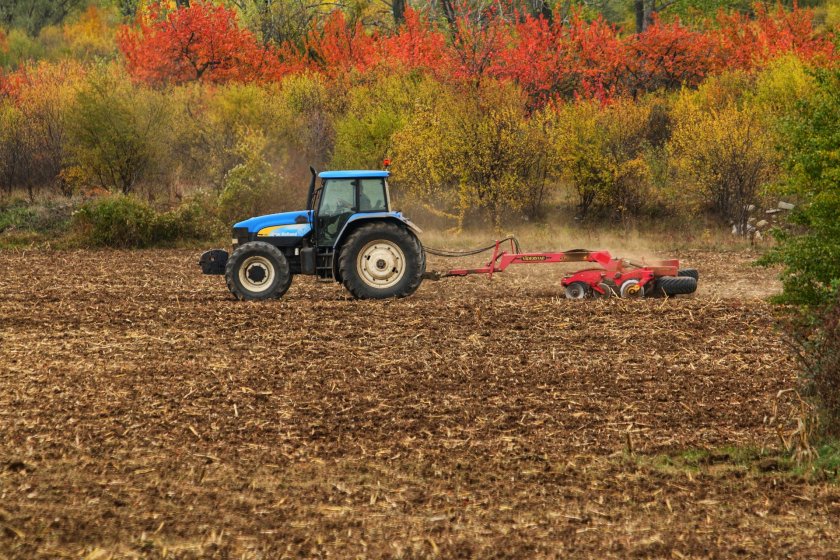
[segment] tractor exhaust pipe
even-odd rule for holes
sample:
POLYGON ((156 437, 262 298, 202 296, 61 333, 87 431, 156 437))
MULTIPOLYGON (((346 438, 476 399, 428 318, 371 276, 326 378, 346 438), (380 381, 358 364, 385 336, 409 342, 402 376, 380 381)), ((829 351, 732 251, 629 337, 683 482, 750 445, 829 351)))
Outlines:
POLYGON ((311 166, 309 167, 311 174, 311 180, 309 186, 307 198, 306 208, 311 211, 312 205, 315 187, 317 175, 317 171, 311 166))

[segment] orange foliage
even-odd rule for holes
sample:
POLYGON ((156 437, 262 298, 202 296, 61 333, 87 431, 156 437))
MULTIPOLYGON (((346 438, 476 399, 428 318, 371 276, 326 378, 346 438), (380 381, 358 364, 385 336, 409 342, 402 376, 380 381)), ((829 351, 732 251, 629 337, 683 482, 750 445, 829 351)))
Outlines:
POLYGON ((719 12, 717 18, 720 29, 716 38, 723 58, 728 67, 750 69, 786 53, 793 53, 804 60, 823 65, 838 61, 838 53, 829 37, 817 35, 812 27, 813 11, 805 9, 797 9, 787 11, 779 5, 774 12, 769 12, 764 5, 757 4, 755 8, 757 16, 753 21, 743 14, 719 12))
POLYGON ((452 19, 451 40, 432 22, 408 8, 403 25, 391 36, 366 31, 360 21, 350 22, 339 9, 313 25, 300 49, 288 43, 277 48, 260 46, 253 34, 239 27, 234 11, 205 0, 195 0, 190 7, 171 11, 155 0, 136 28, 122 28, 118 40, 133 77, 151 84, 179 83, 189 81, 270 81, 289 73, 315 71, 335 80, 345 80, 351 72, 423 70, 443 81, 474 84, 487 76, 518 82, 536 107, 558 98, 591 98, 607 101, 617 96, 697 85, 709 75, 727 68, 752 69, 784 53, 794 53, 808 61, 825 64, 837 62, 837 51, 828 37, 814 34, 811 12, 802 9, 769 11, 757 5, 755 20, 739 14, 719 14, 717 27, 692 31, 678 21, 666 23, 657 20, 642 34, 622 36, 617 29, 600 18, 588 22, 576 13, 567 22, 517 14, 511 19, 497 15, 495 6, 477 15, 466 10, 452 19))
POLYGON ((235 10, 206 1, 194 1, 190 7, 169 11, 160 0, 154 0, 135 28, 123 27, 118 34, 118 44, 126 59, 128 70, 134 78, 155 85, 195 81, 218 82, 238 81, 245 82, 278 79, 283 73, 277 54, 273 48, 261 46, 251 32, 239 27, 235 10))
POLYGON ((696 87, 709 74, 721 67, 720 50, 713 36, 702 32, 689 30, 678 21, 668 24, 661 23, 658 19, 645 32, 629 40, 630 55, 628 59, 628 85, 632 91, 664 89, 677 89, 683 85, 696 87))
POLYGON ((383 37, 379 40, 380 54, 383 65, 395 68, 401 68, 410 70, 423 69, 439 74, 442 69, 448 68, 450 64, 445 35, 425 18, 409 7, 404 14, 404 22, 395 34, 383 37))

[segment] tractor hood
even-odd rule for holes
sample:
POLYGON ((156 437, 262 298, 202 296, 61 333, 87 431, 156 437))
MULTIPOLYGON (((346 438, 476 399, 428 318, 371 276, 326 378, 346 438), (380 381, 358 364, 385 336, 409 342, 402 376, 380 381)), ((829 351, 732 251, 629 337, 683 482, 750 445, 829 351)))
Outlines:
POLYGON ((255 234, 259 237, 303 237, 311 231, 312 211, 294 211, 267 215, 251 218, 235 224, 233 229, 247 228, 249 233, 255 234))

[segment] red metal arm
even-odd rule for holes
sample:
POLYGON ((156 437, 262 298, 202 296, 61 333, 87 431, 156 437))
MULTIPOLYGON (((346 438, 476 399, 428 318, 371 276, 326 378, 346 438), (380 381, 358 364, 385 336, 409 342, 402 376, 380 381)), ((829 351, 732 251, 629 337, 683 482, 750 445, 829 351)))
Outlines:
POLYGON ((494 272, 502 272, 512 264, 546 264, 568 262, 594 262, 607 268, 613 259, 610 253, 606 251, 596 251, 576 250, 564 252, 516 253, 511 240, 511 252, 501 250, 500 244, 497 240, 492 257, 485 267, 470 269, 452 269, 443 276, 464 276, 472 274, 487 274, 491 279, 494 272))

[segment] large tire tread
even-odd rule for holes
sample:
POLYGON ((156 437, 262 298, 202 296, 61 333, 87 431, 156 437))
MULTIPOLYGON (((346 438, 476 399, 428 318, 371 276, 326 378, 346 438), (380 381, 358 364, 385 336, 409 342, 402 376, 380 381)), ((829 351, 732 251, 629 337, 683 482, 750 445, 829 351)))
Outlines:
POLYGON ((419 239, 410 231, 393 223, 385 222, 377 222, 363 225, 351 233, 342 244, 338 258, 338 273, 345 288, 357 299, 379 299, 407 297, 415 292, 422 282, 426 267, 426 256, 419 239), (358 252, 363 248, 365 244, 376 239, 388 239, 400 245, 405 257, 407 269, 404 278, 393 287, 382 290, 373 289, 360 278, 356 269, 356 260, 358 252))
POLYGON ((696 281, 699 281, 699 270, 692 268, 682 269, 678 270, 677 275, 679 277, 688 277, 692 278, 696 281))
POLYGON ((268 243, 255 241, 242 244, 234 250, 227 262, 225 270, 225 278, 228 289, 238 300, 261 300, 278 299, 284 295, 292 283, 292 276, 287 258, 277 247, 268 243), (274 260, 277 279, 274 288, 262 294, 254 295, 238 284, 238 266, 245 258, 254 253, 262 254, 274 260))
POLYGON ((670 276, 665 276, 657 279, 656 284, 656 291, 663 295, 670 296, 691 294, 695 292, 697 287, 697 280, 689 276, 680 276, 676 277, 670 276))

